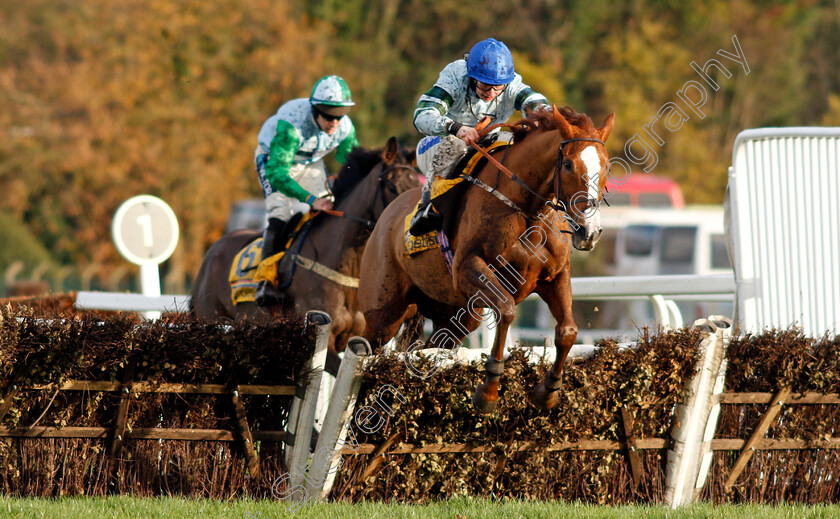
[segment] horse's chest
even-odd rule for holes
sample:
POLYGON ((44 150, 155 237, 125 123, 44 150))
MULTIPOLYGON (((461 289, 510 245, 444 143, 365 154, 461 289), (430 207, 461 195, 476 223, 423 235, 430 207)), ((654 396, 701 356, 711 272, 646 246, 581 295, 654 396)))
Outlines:
POLYGON ((545 248, 531 248, 518 242, 511 250, 508 256, 510 265, 520 273, 521 278, 525 280, 522 284, 526 294, 530 294, 535 288, 538 282, 550 280, 557 276, 562 271, 560 263, 556 261, 549 250, 545 248))

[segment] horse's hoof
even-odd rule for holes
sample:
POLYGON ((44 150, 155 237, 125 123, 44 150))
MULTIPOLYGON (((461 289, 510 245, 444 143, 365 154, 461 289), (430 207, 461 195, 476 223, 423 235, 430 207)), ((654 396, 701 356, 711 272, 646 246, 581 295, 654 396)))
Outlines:
POLYGON ((480 384, 474 393, 472 398, 472 402, 476 410, 481 414, 489 414, 494 412, 498 404, 498 396, 495 400, 489 401, 484 398, 482 388, 484 384, 480 384))
POLYGON ((529 394, 529 400, 536 408, 547 410, 556 406, 559 401, 559 390, 552 390, 550 391, 546 389, 544 382, 541 381, 533 388, 529 394))

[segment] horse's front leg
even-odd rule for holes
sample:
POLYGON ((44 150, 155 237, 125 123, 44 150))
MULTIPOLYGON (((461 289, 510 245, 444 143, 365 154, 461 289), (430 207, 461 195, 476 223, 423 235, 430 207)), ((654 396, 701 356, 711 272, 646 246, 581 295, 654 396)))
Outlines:
POLYGON ((479 308, 489 308, 496 315, 496 333, 492 349, 486 363, 485 382, 478 386, 473 396, 473 404, 480 413, 491 413, 497 408, 499 383, 504 369, 503 351, 508 329, 515 316, 515 305, 513 297, 498 280, 482 258, 474 256, 461 263, 455 277, 456 287, 463 295, 469 295, 467 310, 474 318, 482 319, 478 314, 479 308))
POLYGON ((562 385, 561 377, 564 364, 577 336, 578 329, 573 320, 572 307, 572 296, 569 270, 565 269, 552 283, 544 285, 538 285, 537 292, 546 303, 557 322, 555 333, 556 358, 553 366, 546 374, 545 378, 534 387, 529 395, 529 399, 537 408, 550 409, 559 402, 559 390, 562 385))

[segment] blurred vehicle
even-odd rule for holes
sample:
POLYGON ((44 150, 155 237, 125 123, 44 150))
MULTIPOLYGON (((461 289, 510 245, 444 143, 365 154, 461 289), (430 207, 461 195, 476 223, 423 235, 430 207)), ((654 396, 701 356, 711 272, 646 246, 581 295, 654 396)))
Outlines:
POLYGON ((732 273, 732 269, 726 249, 722 206, 689 206, 680 210, 649 210, 641 209, 625 212, 620 216, 624 224, 617 232, 616 238, 614 275, 704 274, 732 273))
POLYGON ((675 181, 669 178, 642 173, 631 174, 623 184, 615 184, 608 182, 607 186, 608 192, 606 198, 610 206, 615 207, 627 206, 636 207, 669 207, 678 209, 685 207, 684 201, 680 187, 675 181))
MULTIPOLYGON (((681 274, 729 274, 733 272, 726 246, 723 206, 688 206, 683 209, 638 209, 623 211, 620 217, 623 224, 616 232, 614 263, 611 269, 612 275, 623 276, 672 275, 681 274)), ((677 301, 685 323, 712 314, 732 315, 732 303, 677 301)), ((630 302, 622 316, 613 315, 613 319, 621 319, 619 327, 643 326, 654 320, 653 306, 647 301, 630 302)))
POLYGON ((267 225, 267 216, 265 210, 265 201, 261 198, 239 200, 232 205, 225 231, 225 233, 240 229, 263 230, 267 225))

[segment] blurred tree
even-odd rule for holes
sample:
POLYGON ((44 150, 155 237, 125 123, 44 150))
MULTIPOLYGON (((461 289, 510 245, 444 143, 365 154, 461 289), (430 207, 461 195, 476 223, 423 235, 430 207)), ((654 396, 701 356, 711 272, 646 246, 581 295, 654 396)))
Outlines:
POLYGON ((6 245, 0 249, 0 270, 4 270, 17 261, 21 261, 28 272, 44 263, 54 265, 49 252, 29 231, 27 227, 13 217, 0 212, 0 242, 6 245))
POLYGON ((174 208, 182 227, 182 240, 169 267, 194 273, 208 245, 221 234, 232 200, 259 194, 251 160, 261 123, 286 100, 307 95, 316 78, 334 72, 347 78, 359 106, 352 113, 363 146, 378 147, 394 134, 408 147, 420 138, 410 122, 418 96, 434 82, 441 68, 487 36, 504 40, 515 53, 517 66, 526 81, 557 104, 588 112, 598 125, 609 112, 617 113, 617 125, 609 144, 612 155, 621 154, 624 143, 647 123, 686 81, 699 79, 689 63, 703 64, 721 49, 732 52, 732 35, 737 35, 750 67, 749 76, 735 63, 724 59, 732 78, 719 77, 721 88, 708 96, 705 119, 691 118, 680 130, 664 134, 656 173, 679 180, 689 202, 717 202, 722 198, 733 137, 744 128, 775 125, 837 124, 840 58, 840 4, 832 0, 712 0, 698 4, 668 0, 510 1, 486 0, 480 8, 453 0, 313 0, 304 3, 287 0, 126 0, 117 4, 104 0, 32 0, 0 3, 0 188, 5 193, 0 208, 27 228, 60 262, 116 264, 121 261, 109 238, 112 212, 128 197, 144 192, 160 196, 174 208))
POLYGON ((324 73, 323 57, 329 45, 328 30, 323 24, 295 19, 284 0, 225 0, 210 4, 196 0, 135 0, 114 4, 105 0, 69 1, 34 0, 13 8, 4 3, 2 15, 13 30, 0 36, 0 126, 9 129, 9 138, 0 141, 0 184, 7 194, 0 206, 28 224, 64 263, 119 262, 108 231, 112 215, 121 201, 140 193, 158 194, 172 206, 181 221, 182 241, 172 261, 194 273, 208 245, 220 236, 231 201, 259 191, 251 160, 259 126, 282 101, 307 94, 314 80, 324 73))

